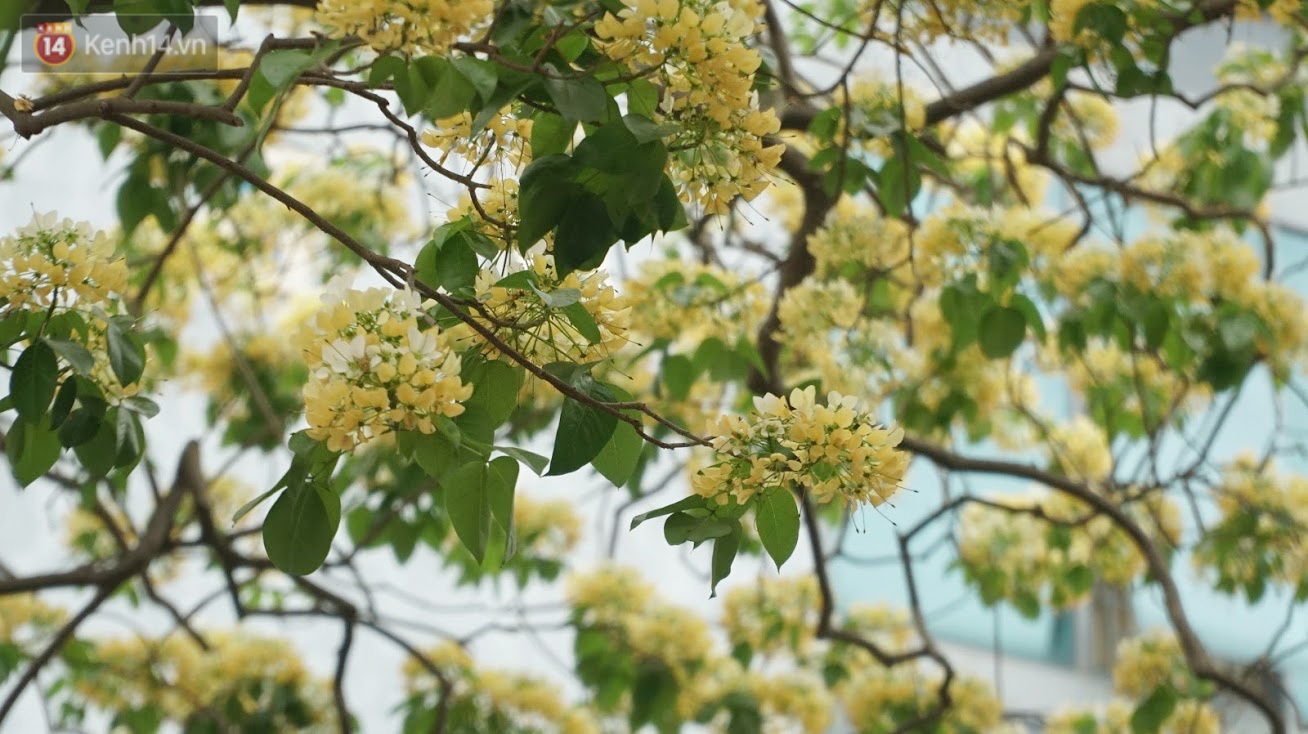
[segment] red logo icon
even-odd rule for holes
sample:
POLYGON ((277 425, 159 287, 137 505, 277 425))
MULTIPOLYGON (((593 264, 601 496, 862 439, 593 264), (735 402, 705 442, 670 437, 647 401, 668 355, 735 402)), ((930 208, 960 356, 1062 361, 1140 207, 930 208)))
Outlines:
POLYGON ((70 60, 74 53, 76 46, 71 23, 48 22, 37 24, 37 34, 35 38, 35 53, 38 59, 48 66, 59 66, 70 60))

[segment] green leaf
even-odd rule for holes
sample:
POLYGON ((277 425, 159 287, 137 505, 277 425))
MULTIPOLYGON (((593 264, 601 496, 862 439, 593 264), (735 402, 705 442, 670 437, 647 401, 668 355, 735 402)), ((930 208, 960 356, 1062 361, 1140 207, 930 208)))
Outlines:
POLYGON ((684 510, 695 509, 704 509, 706 505, 706 499, 697 495, 690 495, 669 505, 634 516, 629 527, 633 530, 645 521, 684 510))
MULTIPOLYGON (((585 122, 599 122, 605 118, 610 99, 602 83, 592 77, 584 77, 576 79, 547 78, 544 82, 544 87, 561 115, 569 119, 585 122)), ((559 72, 551 70, 555 75, 559 72)))
POLYGON ((533 285, 531 288, 542 302, 546 305, 552 308, 559 309, 578 304, 581 298, 581 290, 574 288, 562 288, 550 291, 543 291, 537 288, 533 285))
POLYGON ((65 444, 73 448, 79 460, 93 478, 97 478, 105 475, 113 469, 117 453, 117 431, 115 422, 82 408, 74 411, 61 428, 60 437, 65 444), (94 434, 89 438, 83 438, 85 432, 89 432, 94 427, 94 434), (75 433, 73 426, 79 426, 80 430, 75 433), (86 415, 85 419, 79 418, 79 414, 86 415))
POLYGON ((1161 347, 1170 328, 1171 311, 1164 303, 1156 299, 1150 299, 1145 304, 1138 317, 1144 335, 1146 349, 1155 350, 1161 347))
POLYGON ((120 383, 125 387, 133 384, 143 375, 145 360, 144 347, 135 333, 123 331, 114 321, 107 321, 107 332, 108 352, 111 366, 120 383))
POLYGON ((605 203, 597 196, 588 192, 582 192, 571 199, 559 219, 554 251, 557 276, 562 278, 578 269, 591 269, 601 264, 609 248, 617 239, 617 235, 613 232, 605 203))
POLYGON ((680 128, 674 125, 658 125, 645 115, 639 114, 627 114, 622 120, 627 129, 634 137, 637 142, 644 143, 661 140, 678 132, 680 128))
POLYGON ((561 311, 570 324, 591 344, 596 344, 601 341, 602 335, 592 314, 580 303, 574 303, 561 309, 561 311))
POLYGON ((489 101, 494 94, 498 83, 497 65, 491 62, 473 57, 461 56, 453 59, 452 64, 454 69, 471 84, 480 99, 484 102, 489 101))
POLYGON ((674 400, 684 400, 688 395, 695 379, 696 371, 690 359, 682 355, 669 355, 662 360, 661 367, 661 375, 663 386, 667 389, 669 397, 674 400))
POLYGON ((1046 339, 1047 331, 1042 318, 1036 305, 1029 297, 1020 293, 1013 293, 1010 302, 1012 306, 1022 312, 1027 323, 1039 339, 1046 339))
POLYGON ((445 476, 441 482, 447 514, 459 539, 479 564, 483 562, 489 537, 492 516, 491 503, 488 488, 488 467, 484 464, 473 462, 464 465, 445 476))
POLYGON ((155 187, 145 175, 134 172, 119 186, 116 201, 117 211, 124 237, 130 235, 146 217, 152 214, 158 216, 159 212, 169 208, 167 196, 162 189, 155 187))
POLYGON ((1128 28, 1128 20, 1125 12, 1120 8, 1108 3, 1094 2, 1080 8, 1074 21, 1074 31, 1079 31, 1083 29, 1091 29, 1103 38, 1115 44, 1121 43, 1128 28))
MULTIPOLYGON (((609 441, 619 421, 616 415, 570 398, 565 398, 556 433, 551 463, 546 476, 558 476, 577 470, 594 459, 609 441)), ((585 371, 574 374, 570 382, 588 396, 603 402, 614 402, 613 390, 606 385, 597 382, 585 371)))
POLYGON ((516 460, 506 455, 492 460, 488 465, 487 480, 487 488, 492 516, 507 533, 513 526, 513 510, 515 490, 519 473, 519 466, 516 460))
MULTIPOLYGON (((877 195, 889 217, 900 217, 920 190, 922 176, 912 161, 900 156, 896 156, 889 159, 878 173, 877 195)), ((846 182, 846 191, 852 183, 856 190, 862 187, 862 182, 858 176, 850 175, 846 182)))
POLYGON ((643 78, 631 80, 625 95, 629 112, 651 118, 658 113, 660 89, 648 80, 643 78))
POLYGON ((443 288, 452 294, 473 286, 479 269, 479 264, 471 243, 465 233, 470 224, 465 220, 459 220, 439 227, 428 244, 423 247, 415 261, 415 274, 419 280, 428 285, 443 288))
POLYGON ((233 24, 237 19, 241 0, 224 0, 224 5, 229 15, 229 19, 233 24))
POLYGON ((101 125, 96 132, 96 138, 98 147, 104 160, 108 160, 111 154, 121 141, 123 128, 118 125, 101 125))
POLYGON ((630 424, 619 421, 611 437, 591 463, 597 471, 617 487, 621 487, 629 481, 637 467, 645 444, 644 440, 630 424))
POLYGON ((977 337, 982 352, 992 360, 1010 356, 1022 342, 1025 336, 1026 324, 1026 316, 1019 310, 1012 307, 994 306, 982 314, 978 327, 977 337))
POLYGON ((56 433, 48 429, 44 422, 35 422, 20 416, 13 421, 6 437, 5 450, 15 478, 21 487, 26 487, 49 471, 57 461, 62 452, 62 447, 56 433))
POLYGON ((519 208, 520 219, 517 233, 518 245, 524 250, 537 242, 555 227, 567 209, 571 200, 580 190, 570 179, 579 171, 575 162, 570 156, 555 154, 533 160, 524 171, 520 179, 519 208))
POLYGON ((281 489, 281 485, 279 484, 242 505, 233 515, 231 522, 234 525, 250 512, 276 493, 281 489))
POLYGON ((538 476, 543 475, 549 463, 549 459, 539 454, 516 447, 502 446, 495 446, 494 449, 526 465, 538 476))
POLYGON ((572 142, 577 124, 575 120, 567 120, 561 116, 547 111, 539 111, 532 117, 531 144, 533 158, 538 159, 549 155, 560 154, 564 153, 572 142))
POLYGON ((316 49, 284 49, 272 51, 263 57, 255 78, 266 83, 258 85, 252 83, 248 95, 248 103, 257 112, 262 111, 269 101, 285 95, 303 73, 323 61, 335 52, 339 45, 335 42, 330 42, 316 49))
POLYGON ((430 63, 430 67, 437 70, 433 85, 430 77, 426 77, 431 90, 423 109, 428 116, 434 119, 447 118, 469 110, 478 94, 478 89, 470 79, 455 69, 454 65, 445 59, 437 57, 425 57, 417 61, 421 64, 430 63))
POLYGON ((490 423, 497 427, 503 424, 510 417, 517 406, 518 395, 524 380, 524 373, 521 368, 499 360, 483 360, 462 368, 463 382, 475 385, 473 395, 465 404, 465 408, 480 408, 490 423))
POLYGON ((14 364, 10 377, 10 396, 18 414, 33 423, 38 423, 44 418, 54 396, 58 379, 58 369, 57 358, 53 350, 43 341, 36 341, 23 351, 14 364))
POLYGON ((117 447, 114 466, 118 468, 133 466, 143 455, 145 442, 144 431, 136 415, 130 411, 120 408, 110 410, 108 415, 112 415, 115 429, 117 447))
POLYGON ((317 570, 327 558, 339 520, 339 503, 334 514, 338 522, 332 522, 333 513, 328 504, 330 492, 321 491, 315 486, 299 483, 287 488, 270 509, 264 523, 262 532, 265 549, 270 559, 277 568, 290 575, 307 575, 317 570))
POLYGON ((1143 701, 1136 707, 1131 717, 1131 726, 1133 734, 1154 734, 1159 731, 1165 721, 1170 717, 1176 706, 1177 700, 1176 691, 1169 685, 1165 684, 1158 687, 1143 701))
POLYGON ((66 379, 57 393, 49 414, 49 423, 52 430, 58 430, 68 417, 75 403, 77 395, 77 381, 73 379, 66 379))
POLYGON ((89 376, 94 368, 94 357, 82 344, 64 339, 47 338, 43 341, 54 350, 56 354, 67 362, 80 374, 84 376, 89 376))
POLYGON ((668 516, 664 528, 665 539, 669 545, 679 545, 688 541, 693 543, 697 546, 704 541, 729 535, 738 524, 735 520, 724 520, 712 517, 696 517, 683 512, 676 512, 668 516))
POLYGON ((786 489, 777 487, 765 490, 759 494, 755 510, 760 541, 779 569, 792 554, 798 542, 800 523, 799 511, 793 495, 786 489))
POLYGON ((139 35, 149 31, 161 22, 153 0, 114 0, 113 7, 118 26, 128 35, 139 35))
POLYGON ((715 540, 713 548, 711 563, 711 598, 716 597, 716 587, 723 580, 729 576, 734 560, 739 550, 742 533, 739 523, 737 522, 730 533, 715 540))
POLYGON ((369 74, 368 83, 370 87, 379 87, 390 78, 401 76, 407 73, 407 65, 401 57, 390 55, 386 55, 378 58, 373 64, 369 74))

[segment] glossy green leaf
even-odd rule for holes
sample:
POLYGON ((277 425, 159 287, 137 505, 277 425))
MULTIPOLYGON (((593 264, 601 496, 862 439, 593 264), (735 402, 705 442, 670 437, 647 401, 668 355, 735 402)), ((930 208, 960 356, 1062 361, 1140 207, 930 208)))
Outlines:
POLYGON ((54 396, 58 380, 58 369, 57 358, 53 350, 43 341, 38 340, 31 344, 15 361, 10 376, 10 397, 18 414, 33 423, 38 423, 44 418, 54 396))
POLYGON ((465 365, 462 371, 462 377, 465 384, 471 383, 475 386, 472 397, 465 402, 465 407, 479 409, 484 412, 488 421, 497 427, 504 423, 510 417, 517 406, 517 399, 524 380, 524 372, 522 368, 500 360, 479 360, 470 365, 465 365))
POLYGON ((598 122, 603 120, 606 115, 610 99, 602 83, 592 77, 582 77, 573 79, 547 78, 544 82, 544 87, 560 114, 566 118, 583 122, 598 122))
POLYGON ((307 575, 317 570, 327 558, 338 525, 332 521, 333 513, 339 522, 339 503, 334 514, 328 505, 330 492, 321 491, 315 486, 299 483, 287 488, 269 510, 264 522, 262 533, 265 549, 269 558, 277 568, 290 575, 307 575))
POLYGON ((633 530, 638 526, 648 520, 668 515, 680 511, 694 509, 704 509, 706 505, 705 498, 695 495, 691 495, 668 505, 634 516, 629 527, 633 530))
POLYGON ((127 386, 134 384, 143 374, 145 363, 145 349, 138 336, 133 332, 122 330, 114 321, 108 321, 106 329, 110 366, 121 384, 127 386))
POLYGON ((538 476, 542 476, 549 464, 549 459, 539 454, 516 447, 500 446, 495 446, 495 450, 499 451, 507 456, 512 458, 523 464, 527 465, 530 470, 538 476))
POLYGON ((716 589, 718 584, 729 576, 734 560, 739 550, 742 532, 738 521, 731 532, 725 536, 719 537, 714 541, 711 563, 711 598, 716 596, 716 589))
POLYGON ((54 466, 62 452, 62 447, 56 433, 50 430, 44 421, 32 421, 19 416, 12 423, 6 436, 5 449, 14 476, 21 487, 26 487, 44 475, 54 466))
POLYGON ((492 514, 490 493, 487 488, 488 480, 488 470, 485 464, 474 462, 463 465, 441 479, 441 486, 447 514, 458 538, 479 564, 485 557, 491 526, 492 514))
MULTIPOLYGON (((593 460, 610 440, 618 423, 617 416, 592 405, 583 403, 571 398, 565 398, 556 432, 553 451, 547 476, 557 476, 575 471, 593 460)), ((571 384, 596 400, 604 402, 614 402, 614 395, 608 387, 595 381, 589 374, 583 372, 573 376, 571 384)))
POLYGON ((792 554, 797 545, 800 527, 800 516, 796 501, 790 492, 782 488, 771 488, 758 493, 755 511, 759 538, 769 555, 780 568, 792 554))
POLYGON ((634 427, 624 422, 618 422, 611 437, 591 463, 598 472, 616 486, 620 487, 626 484, 635 472, 646 442, 637 432, 634 427))
POLYGON ((76 342, 62 339, 47 338, 43 340, 55 351, 53 352, 70 364, 78 374, 89 377, 94 367, 94 357, 83 345, 76 342))
POLYGON ((1133 734, 1156 734, 1173 712, 1177 703, 1177 693, 1170 685, 1164 684, 1153 690, 1151 694, 1136 707, 1131 717, 1131 727, 1133 734))

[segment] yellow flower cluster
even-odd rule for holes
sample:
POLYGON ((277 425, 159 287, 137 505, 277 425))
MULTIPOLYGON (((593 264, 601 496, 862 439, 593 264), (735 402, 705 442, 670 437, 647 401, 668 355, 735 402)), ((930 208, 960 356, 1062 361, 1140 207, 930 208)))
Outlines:
POLYGON ((864 153, 880 158, 887 158, 895 153, 888 136, 901 129, 912 132, 922 129, 925 124, 925 104, 921 95, 912 86, 904 85, 902 89, 894 79, 887 80, 879 77, 857 78, 848 90, 848 106, 843 89, 838 89, 832 103, 833 107, 850 110, 847 115, 841 114, 832 144, 847 150, 864 153))
POLYGON ((438 416, 454 417, 464 412, 461 402, 471 397, 473 386, 462 384, 460 357, 449 346, 449 337, 434 326, 422 326, 422 306, 416 293, 376 288, 363 291, 332 287, 323 297, 323 307, 303 328, 297 338, 311 372, 303 393, 310 438, 324 440, 332 451, 347 451, 389 432, 402 429, 433 433, 438 416))
MULTIPOLYGON (((879 26, 889 29, 889 35, 897 39, 902 35, 926 43, 942 38, 957 39, 970 39, 991 44, 1007 45, 1014 25, 1022 22, 1030 2, 1026 0, 1013 0, 1002 3, 992 3, 985 0, 936 0, 920 5, 907 0, 892 0, 885 3, 879 26), (896 23, 902 24, 901 32, 896 33, 896 23)), ((864 4, 881 7, 875 0, 865 0, 864 4)))
MULTIPOLYGON (((737 660, 725 657, 710 660, 689 685, 682 688, 677 704, 679 714, 688 719, 697 719, 704 708, 717 704, 730 697, 746 697, 758 706, 762 722, 761 734, 822 734, 830 729, 834 700, 820 678, 808 671, 796 670, 769 675, 743 668, 737 660)), ((724 712, 704 723, 711 734, 726 734, 730 729, 724 712)))
POLYGON ((787 650, 798 658, 806 658, 812 651, 821 598, 816 578, 810 574, 799 576, 769 577, 760 579, 756 584, 734 587, 723 598, 723 625, 732 646, 747 645, 754 653, 766 655, 787 650))
POLYGON ((606 563, 585 573, 575 573, 569 576, 566 583, 566 595, 569 603, 574 607, 588 610, 588 615, 597 623, 606 625, 613 624, 616 620, 637 614, 646 607, 656 602, 653 589, 643 580, 635 569, 606 563))
MULTIPOLYGON (((973 119, 942 122, 941 135, 955 180, 967 190, 975 191, 980 202, 1009 206, 1036 207, 1043 201, 1048 188, 1050 174, 1042 168, 1028 164, 1025 152, 1019 143, 1028 143, 1026 133, 1020 127, 1001 134, 973 119)), ((941 187, 929 179, 926 184, 937 190, 941 187)))
POLYGON ((1193 683, 1193 675, 1184 658, 1178 641, 1170 631, 1155 630, 1123 641, 1117 647, 1113 675, 1115 688, 1122 694, 1135 697, 1146 697, 1160 685, 1167 684, 1179 691, 1186 691, 1193 683))
POLYGON ((742 504, 760 490, 777 487, 787 490, 802 486, 821 504, 839 498, 850 506, 864 502, 877 506, 897 492, 909 462, 909 454, 897 450, 903 431, 882 427, 872 415, 860 409, 856 398, 830 393, 824 406, 816 403, 814 387, 793 390, 788 401, 771 394, 753 398, 755 412, 748 418, 726 414, 707 428, 718 463, 700 470, 691 481, 695 493, 724 504, 733 498, 742 504))
POLYGON ((759 278, 745 276, 718 266, 699 263, 681 257, 644 261, 638 274, 624 283, 624 294, 635 318, 632 324, 633 338, 641 341, 666 339, 678 346, 691 348, 712 336, 732 345, 742 336, 753 337, 766 314, 769 293, 759 278))
MULTIPOLYGON (((609 357, 627 343, 631 311, 626 301, 607 282, 607 272, 597 271, 585 274, 575 271, 560 279, 556 273, 553 256, 544 253, 544 248, 539 245, 528 252, 528 274, 535 282, 498 285, 508 274, 482 269, 475 281, 476 301, 490 318, 483 321, 510 346, 540 364, 559 361, 583 363, 609 357), (599 339, 591 341, 576 324, 576 316, 567 314, 567 309, 579 305, 597 328, 599 339)), ((451 337, 459 342, 474 341, 492 358, 500 356, 496 349, 464 323, 450 330, 451 337)), ((473 310, 474 317, 480 317, 480 311, 473 310)))
POLYGON ((75 308, 88 310, 92 307, 107 307, 111 300, 124 294, 128 273, 125 261, 115 256, 115 245, 103 232, 93 231, 88 223, 59 218, 52 212, 35 215, 29 224, 19 229, 11 236, 0 238, 0 299, 5 300, 0 315, 6 315, 14 310, 46 311, 75 308))
MULTIPOLYGON (((216 403, 222 404, 237 397, 232 378, 238 372, 231 345, 220 343, 205 353, 187 353, 184 357, 184 370, 202 391, 216 403)), ((270 333, 257 333, 238 343, 241 356, 250 363, 271 367, 285 364, 290 360, 298 357, 293 344, 270 333)))
POLYGON ((1079 247, 1053 267, 1053 285, 1074 304, 1086 303, 1085 286, 1097 277, 1130 285, 1133 289, 1183 301, 1193 313, 1202 314, 1226 304, 1253 311, 1268 327, 1270 339, 1258 333, 1255 343, 1277 375, 1283 375, 1308 347, 1308 326, 1302 299, 1285 285, 1261 279, 1259 262, 1251 247, 1227 228, 1203 233, 1179 231, 1163 237, 1144 237, 1119 250, 1106 247, 1079 247))
MULTIPOLYGON (((1121 734, 1132 731, 1131 720, 1136 703, 1123 700, 1115 700, 1100 708, 1089 710, 1076 709, 1059 711, 1048 717, 1045 722, 1045 734, 1121 734)), ((1179 700, 1172 713, 1158 730, 1160 734, 1220 734, 1223 730, 1221 718, 1209 703, 1191 699, 1179 700)))
POLYGON ((1072 111, 1057 117, 1054 124, 1055 133, 1071 139, 1081 140, 1082 136, 1092 149, 1105 149, 1116 141, 1120 125, 1115 107, 1102 96, 1090 94, 1072 94, 1067 98, 1072 111))
POLYGON ((1052 458, 1068 476, 1079 480, 1097 482, 1108 478, 1114 466, 1114 461, 1105 432, 1086 416, 1078 415, 1069 422, 1055 427, 1050 431, 1047 444, 1052 458))
POLYGON ((472 129, 473 115, 466 111, 454 116, 435 120, 435 127, 424 130, 420 137, 423 144, 440 151, 439 161, 443 164, 452 156, 472 165, 488 164, 498 173, 503 173, 504 167, 516 171, 530 162, 532 155, 530 144, 533 121, 529 118, 520 118, 514 115, 511 108, 505 107, 489 119, 483 129, 474 135, 472 129))
POLYGON ((821 277, 827 278, 848 273, 851 265, 859 272, 891 272, 903 267, 909 262, 908 226, 902 220, 884 218, 870 202, 843 196, 833 209, 824 225, 810 236, 807 242, 809 250, 816 261, 816 273, 821 277))
POLYGON ((604 52, 614 59, 625 63, 634 71, 655 70, 651 80, 662 88, 655 123, 675 123, 679 130, 669 138, 669 172, 683 200, 700 204, 709 214, 725 213, 737 196, 750 201, 768 187, 768 174, 779 163, 784 145, 765 145, 765 136, 776 133, 781 126, 773 110, 760 110, 757 92, 752 91, 754 75, 762 61, 757 51, 747 45, 763 12, 763 4, 754 0, 623 0, 626 7, 615 16, 609 12, 594 26, 604 52))
MULTIPOLYGON (((380 250, 385 250, 394 240, 413 236, 417 232, 406 203, 412 196, 410 185, 412 181, 401 164, 384 152, 365 147, 354 147, 346 152, 346 157, 327 166, 315 166, 310 161, 287 167, 283 185, 287 192, 314 209, 316 213, 380 250)), ((231 217, 233 239, 244 238, 255 232, 267 242, 286 241, 286 230, 312 231, 316 237, 323 237, 300 216, 268 197, 255 195, 242 199, 241 204, 245 211, 233 211, 231 217), (266 223, 261 231, 255 223, 266 223)))
POLYGON ((176 633, 158 641, 137 637, 96 642, 93 653, 99 664, 92 675, 77 678, 74 687, 78 694, 93 704, 112 710, 122 710, 148 703, 157 706, 171 722, 180 724, 216 710, 234 716, 268 717, 276 730, 316 733, 337 730, 329 682, 311 676, 288 641, 231 632, 204 634, 210 649, 204 650, 190 637, 176 633), (284 697, 288 691, 301 702, 300 706, 286 706, 284 697))
POLYGON ((876 604, 858 603, 850 606, 845 615, 844 628, 874 643, 889 652, 906 652, 916 644, 917 635, 907 610, 881 603, 876 604))
POLYGON ((1122 399, 1113 408, 1123 414, 1141 416, 1150 426, 1165 418, 1165 410, 1175 407, 1181 409, 1201 405, 1213 394, 1209 385, 1193 383, 1183 374, 1169 367, 1157 355, 1133 353, 1122 350, 1117 343, 1096 338, 1090 340, 1077 361, 1064 360, 1054 346, 1048 346, 1040 351, 1040 365, 1060 365, 1071 388, 1082 396, 1099 387, 1120 387, 1122 399))
POLYGON ((1083 8, 1096 0, 1051 0, 1049 7, 1050 19, 1048 25, 1050 36, 1059 43, 1071 43, 1083 45, 1090 40, 1091 35, 1083 29, 1079 32, 1075 30, 1077 17, 1083 8))
POLYGON ((1223 586, 1256 588, 1264 582, 1282 582, 1293 588, 1300 599, 1308 595, 1308 545, 1303 540, 1308 528, 1308 477, 1282 475, 1273 467, 1261 467, 1253 457, 1245 457, 1228 466, 1219 485, 1211 491, 1222 517, 1195 549, 1193 561, 1198 568, 1215 570, 1223 586))
POLYGON ((810 278, 787 290, 778 307, 780 327, 775 338, 785 347, 780 362, 788 382, 801 382, 812 379, 820 380, 824 388, 847 394, 859 394, 870 402, 884 395, 893 377, 882 368, 889 356, 902 348, 902 339, 896 324, 889 319, 875 319, 864 315, 864 299, 847 280, 822 281, 810 278))
POLYGON ((0 596, 0 644, 16 644, 22 646, 28 633, 52 630, 64 621, 66 614, 64 610, 45 603, 34 594, 24 593, 0 596))
POLYGON ((455 42, 471 36, 473 32, 489 23, 494 16, 493 0, 334 0, 320 0, 315 19, 329 31, 328 36, 336 38, 358 36, 379 52, 398 51, 408 55, 439 55, 445 53, 455 42))
MULTIPOLYGON (((458 204, 446 212, 447 221, 453 222, 470 217, 475 230, 489 238, 501 251, 511 250, 516 246, 515 235, 520 220, 519 211, 519 186, 516 180, 509 178, 497 178, 490 184, 490 188, 477 193, 477 205, 473 205, 472 196, 468 191, 461 192, 458 204)), ((547 237, 547 243, 553 237, 551 232, 547 237)))
MULTIPOLYGON (((859 732, 893 732, 914 717, 936 709, 939 705, 940 675, 932 673, 925 673, 915 664, 904 664, 889 668, 873 663, 855 669, 853 675, 838 686, 837 694, 849 719, 856 723, 859 732)), ((942 734, 1004 734, 1015 731, 1002 721, 1002 706, 991 687, 983 680, 966 676, 955 677, 950 686, 951 704, 934 729, 942 734)))
POLYGON ((929 290, 916 300, 910 307, 912 348, 899 350, 891 354, 892 362, 899 375, 901 384, 912 390, 915 399, 931 411, 939 411, 952 394, 964 394, 976 407, 976 414, 992 421, 997 431, 1004 427, 1002 420, 1017 409, 1029 409, 1039 403, 1039 394, 1031 374, 1014 370, 1009 361, 989 359, 975 343, 955 354, 951 360, 943 363, 938 356, 950 354, 953 341, 952 327, 945 319, 939 305, 939 294, 929 290))
POLYGON ((983 258, 994 243, 1009 241, 1021 243, 1029 256, 1033 269, 1047 263, 1056 262, 1075 241, 1079 231, 1079 222, 1066 216, 1021 205, 1006 207, 983 208, 954 203, 925 218, 914 235, 911 265, 901 269, 907 282, 918 282, 929 287, 941 286, 966 274, 977 273, 984 276, 986 269, 983 258))
POLYGON ((572 503, 560 500, 540 501, 519 493, 514 500, 514 523, 520 543, 519 552, 537 558, 552 559, 562 561, 581 539, 581 520, 573 508, 572 503))
POLYGON ((1303 0, 1273 0, 1269 3, 1261 2, 1257 0, 1239 0, 1235 7, 1235 17, 1240 20, 1251 21, 1259 21, 1269 18, 1277 23, 1289 25, 1300 21, 1304 8, 1303 0))
MULTIPOLYGON (((1128 584, 1145 572, 1145 562, 1127 534, 1105 515, 1094 515, 1090 506, 1068 495, 1037 488, 1022 494, 1010 494, 988 498, 1012 510, 975 503, 966 506, 960 516, 959 559, 968 577, 978 584, 987 600, 1008 599, 1024 605, 1037 603, 1065 609, 1086 601, 1091 588, 1090 581, 1097 579, 1109 584, 1128 584)), ((1179 508, 1169 499, 1156 492, 1123 506, 1129 515, 1162 543, 1179 543, 1182 528, 1179 508)))
POLYGON ((709 627, 700 616, 688 609, 664 603, 655 598, 652 590, 632 569, 610 565, 600 567, 588 573, 575 573, 567 579, 567 599, 580 623, 606 632, 638 659, 656 660, 668 668, 681 683, 688 681, 715 647, 709 627))
MULTIPOLYGON (((562 692, 547 680, 518 672, 490 669, 478 666, 466 650, 452 642, 445 642, 424 652, 424 657, 438 668, 451 684, 450 697, 444 704, 462 711, 473 710, 479 721, 459 721, 459 725, 474 726, 490 719, 504 726, 507 720, 516 732, 527 734, 600 734, 599 724, 590 712, 582 707, 565 705, 562 692)), ((438 693, 440 684, 416 658, 410 658, 404 663, 403 670, 407 691, 438 693)))

